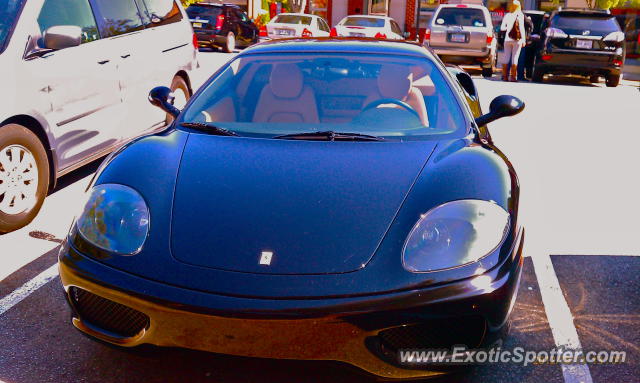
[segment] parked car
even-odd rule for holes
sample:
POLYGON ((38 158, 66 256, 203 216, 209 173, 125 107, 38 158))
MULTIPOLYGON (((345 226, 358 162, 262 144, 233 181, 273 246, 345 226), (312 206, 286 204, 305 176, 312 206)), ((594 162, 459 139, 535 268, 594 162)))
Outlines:
POLYGON ((534 58, 539 45, 542 25, 545 20, 549 15, 547 12, 534 10, 524 10, 524 14, 530 18, 533 25, 533 29, 524 49, 525 59, 525 73, 527 78, 531 78, 533 73, 534 58))
POLYGON ((492 20, 488 9, 482 5, 466 4, 441 4, 435 11, 425 35, 424 43, 434 51, 444 62, 457 64, 480 65, 483 77, 489 77, 493 75, 497 57, 496 40, 494 36, 492 20))
POLYGON ((261 35, 264 35, 264 40, 280 38, 301 37, 327 37, 330 33, 330 28, 326 21, 321 16, 306 14, 286 13, 282 13, 273 18, 268 24, 264 26, 264 31, 261 31, 261 35))
POLYGON ((403 349, 441 349, 463 344, 473 348, 492 344, 505 335, 522 268, 523 229, 518 218, 519 185, 510 161, 492 144, 486 128, 491 121, 520 112, 525 105, 513 96, 500 96, 492 101, 489 112, 482 115, 471 76, 454 68, 445 69, 434 55, 416 43, 319 38, 275 40, 244 50, 221 69, 201 88, 182 113, 167 101, 170 89, 158 86, 148 98, 177 119, 165 132, 137 140, 107 160, 89 187, 87 203, 62 246, 59 264, 61 280, 72 311, 72 323, 77 329, 99 340, 126 347, 151 344, 258 357, 344 361, 385 378, 407 378, 442 374, 436 366, 402 365, 397 353, 403 349))
POLYGON ((389 17, 372 15, 351 15, 342 19, 330 32, 331 36, 338 37, 364 37, 381 39, 400 40, 404 39, 401 29, 395 20, 389 17))
POLYGON ((534 82, 542 82, 545 74, 570 74, 588 76, 592 82, 597 82, 600 77, 605 77, 607 87, 616 87, 619 83, 625 57, 624 35, 615 17, 608 12, 588 9, 567 9, 553 12, 543 27, 540 42, 535 53, 533 73, 532 78, 534 82))
POLYGON ((199 47, 220 48, 229 53, 234 51, 235 47, 247 47, 259 41, 259 29, 255 24, 239 6, 231 4, 199 2, 191 5, 186 10, 191 20, 192 25, 196 35, 199 47))
POLYGON ((192 92, 189 73, 197 64, 193 32, 180 3, 173 0, 8 0, 0 14, 0 67, 5 75, 3 86, 4 101, 0 104, 0 232, 12 231, 29 223, 37 214, 47 193, 55 186, 57 178, 108 153, 132 138, 164 126, 166 115, 148 105, 147 94, 152 84, 163 83, 175 91, 177 105, 184 105, 192 92))

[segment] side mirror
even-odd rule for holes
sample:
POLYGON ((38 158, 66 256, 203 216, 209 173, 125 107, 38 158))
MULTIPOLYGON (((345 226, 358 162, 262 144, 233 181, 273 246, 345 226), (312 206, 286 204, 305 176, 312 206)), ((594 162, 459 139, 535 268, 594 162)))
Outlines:
POLYGON ((484 126, 498 119, 515 115, 521 112, 526 107, 523 101, 516 97, 508 95, 502 95, 493 99, 490 105, 490 112, 475 119, 478 128, 484 126))
POLYGON ((171 89, 167 87, 163 86, 159 86, 154 88, 149 92, 148 99, 151 104, 157 107, 176 118, 180 114, 180 110, 173 105, 175 97, 171 89))
POLYGON ((58 50, 78 46, 81 44, 82 34, 82 30, 79 26, 65 25, 61 25, 59 26, 52 26, 45 30, 43 38, 44 47, 53 50, 58 50))

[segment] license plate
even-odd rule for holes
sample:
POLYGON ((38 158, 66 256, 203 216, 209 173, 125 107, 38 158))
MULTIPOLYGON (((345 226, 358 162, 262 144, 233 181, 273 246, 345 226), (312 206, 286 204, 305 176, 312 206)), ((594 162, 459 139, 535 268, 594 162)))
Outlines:
POLYGON ((202 28, 202 26, 203 24, 199 22, 195 22, 191 24, 193 25, 192 26, 195 28, 202 28))
POLYGON ((466 35, 462 33, 454 33, 450 35, 450 41, 452 42, 461 43, 465 43, 466 41, 466 35))
POLYGON ((364 37, 367 36, 363 33, 359 33, 351 32, 350 31, 349 36, 356 37, 364 37))
POLYGON ((291 30, 283 29, 280 29, 276 30, 277 34, 283 36, 293 35, 293 31, 291 30))
POLYGON ((593 41, 589 40, 576 40, 576 48, 583 49, 592 49, 593 45, 593 41))

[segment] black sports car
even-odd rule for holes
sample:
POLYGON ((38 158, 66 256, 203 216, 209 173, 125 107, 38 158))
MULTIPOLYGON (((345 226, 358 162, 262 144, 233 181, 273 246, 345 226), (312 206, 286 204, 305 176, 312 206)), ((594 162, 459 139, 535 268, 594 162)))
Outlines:
POLYGON ((172 106, 170 89, 159 87, 151 91, 149 100, 177 118, 165 132, 138 139, 110 156, 102 165, 89 188, 87 203, 75 222, 59 256, 60 273, 75 327, 88 335, 126 348, 146 343, 257 357, 343 361, 383 377, 411 377, 442 374, 439 368, 403 365, 397 355, 404 349, 443 348, 463 344, 471 348, 490 345, 505 334, 522 267, 523 230, 518 223, 519 185, 512 165, 493 144, 485 126, 494 119, 519 113, 525 105, 512 96, 500 96, 491 103, 491 112, 481 115, 473 80, 460 69, 446 67, 423 47, 409 43, 338 39, 277 40, 245 50, 213 75, 181 112, 172 106))

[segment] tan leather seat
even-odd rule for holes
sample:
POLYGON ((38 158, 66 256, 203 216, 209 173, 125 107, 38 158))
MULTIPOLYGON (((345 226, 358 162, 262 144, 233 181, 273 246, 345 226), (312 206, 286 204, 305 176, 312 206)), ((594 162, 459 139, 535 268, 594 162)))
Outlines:
MULTIPOLYGON (((418 114, 423 125, 428 126, 429 124, 426 106, 422 92, 417 88, 413 86, 413 75, 407 67, 399 65, 384 65, 381 69, 377 82, 379 94, 375 94, 368 97, 364 105, 365 106, 377 100, 385 98, 390 98, 403 101, 410 105, 418 114)), ((389 105, 392 107, 400 108, 392 104, 389 105)))
POLYGON ((313 90, 309 86, 304 84, 304 80, 302 72, 296 64, 275 64, 270 76, 269 84, 265 86, 260 95, 253 118, 253 122, 304 123, 319 123, 316 100, 313 90))

